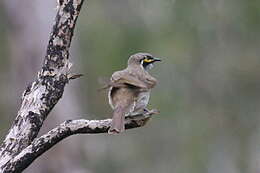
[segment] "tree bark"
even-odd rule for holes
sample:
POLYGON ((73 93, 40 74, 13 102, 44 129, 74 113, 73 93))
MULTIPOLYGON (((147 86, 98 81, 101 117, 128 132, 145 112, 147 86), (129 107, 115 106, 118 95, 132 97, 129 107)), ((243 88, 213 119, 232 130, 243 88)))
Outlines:
MULTIPOLYGON (((12 172, 13 169, 19 172, 23 170, 31 164, 34 160, 53 146, 65 138, 72 135, 77 134, 88 134, 107 133, 109 128, 112 121, 111 119, 99 120, 90 120, 80 119, 78 120, 68 120, 58 126, 44 135, 38 138, 34 139, 34 141, 6 164, 5 166, 5 172, 12 172)), ((128 129, 144 126, 146 123, 153 114, 158 113, 154 110, 147 113, 135 115, 131 117, 130 116, 126 117, 125 128, 128 129)))
MULTIPOLYGON (((18 105, 20 100, 17 100, 17 93, 22 91, 20 89, 25 87, 26 81, 32 81, 33 76, 41 67, 42 58, 36 58, 44 56, 44 49, 47 44, 50 27, 53 21, 52 17, 58 10, 54 8, 57 6, 56 1, 50 0, 39 1, 31 0, 27 0, 27 4, 19 0, 4 0, 3 3, 4 13, 9 24, 7 29, 8 47, 10 47, 9 55, 10 67, 8 73, 11 74, 9 78, 9 85, 11 85, 12 93, 6 91, 2 91, 9 94, 10 100, 7 104, 15 108, 10 110, 16 110, 15 105, 18 105)), ((73 141, 68 140, 63 142, 59 147, 55 147, 51 152, 46 152, 44 156, 37 159, 37 161, 32 164, 26 170, 27 173, 46 173, 46 169, 48 173, 62 172, 65 173, 87 173, 86 166, 81 164, 82 158, 82 151, 79 149, 84 139, 78 137, 73 139, 73 141)), ((68 119, 77 119, 83 114, 81 105, 77 94, 79 82, 75 82, 74 84, 67 86, 62 98, 51 113, 51 118, 45 120, 38 136, 47 132, 55 126, 68 119)), ((78 40, 75 36, 69 52, 75 57, 79 57, 78 44, 78 40)), ((80 71, 80 63, 76 63, 78 59, 73 59, 74 63, 78 66, 73 68, 73 71, 80 71)), ((88 105, 88 100, 84 100, 84 105, 88 105)), ((5 118, 13 119, 12 115, 5 118)), ((5 97, 6 98, 5 103, 9 99, 5 97)))
POLYGON ((23 93, 21 107, 15 120, 5 139, 0 148, 0 164, 1 168, 13 157, 19 153, 30 144, 37 135, 44 121, 49 113, 61 97, 63 93, 65 85, 68 83, 68 76, 71 65, 68 59, 69 57, 69 49, 75 25, 83 0, 67 0, 63 1, 59 1, 60 4, 48 45, 47 50, 42 69, 38 74, 37 79, 27 87, 26 91, 23 93))
MULTIPOLYGON (((85 0, 59 0, 59 7, 53 28, 50 36, 49 43, 47 47, 47 51, 42 68, 35 81, 30 84, 24 92, 22 96, 22 101, 20 109, 13 123, 0 148, 0 172, 21 172, 27 167, 39 156, 53 146, 58 142, 68 136, 80 133, 106 133, 112 120, 77 120, 67 121, 54 129, 45 135, 36 139, 45 119, 62 96, 66 85, 69 81, 70 77, 70 69, 72 64, 69 61, 69 50, 76 22, 82 5, 85 0)), ((126 124, 126 128, 133 128, 143 126, 155 111, 152 111, 145 114, 142 114, 134 118, 128 118, 129 120, 126 124)))

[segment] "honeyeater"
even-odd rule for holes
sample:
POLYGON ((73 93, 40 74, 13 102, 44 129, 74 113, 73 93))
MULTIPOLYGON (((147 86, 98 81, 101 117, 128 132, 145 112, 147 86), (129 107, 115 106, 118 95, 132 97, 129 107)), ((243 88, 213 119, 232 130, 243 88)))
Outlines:
POLYGON ((147 111, 146 107, 149 101, 150 94, 152 87, 153 89, 157 82, 157 80, 147 72, 153 67, 154 62, 161 61, 159 58, 154 58, 151 54, 147 53, 138 53, 129 57, 127 67, 123 70, 114 72, 110 80, 109 85, 109 91, 108 93, 109 103, 113 110, 112 124, 108 132, 110 134, 116 134, 124 131, 125 127, 124 121, 126 116, 131 115, 138 113, 147 111))

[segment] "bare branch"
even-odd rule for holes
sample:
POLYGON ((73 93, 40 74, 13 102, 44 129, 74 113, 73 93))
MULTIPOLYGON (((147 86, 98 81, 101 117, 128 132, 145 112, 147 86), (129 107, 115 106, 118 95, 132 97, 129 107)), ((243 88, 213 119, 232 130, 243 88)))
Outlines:
POLYGON ((68 60, 69 56, 69 50, 74 29, 79 13, 79 12, 84 0, 59 0, 60 4, 50 38, 42 69, 38 74, 37 79, 31 84, 27 88, 23 93, 21 106, 16 118, 5 139, 0 148, 0 171, 7 162, 29 145, 36 137, 44 121, 52 109, 63 95, 64 88, 68 81, 68 76, 71 64, 68 60))
MULTIPOLYGON (((7 172, 12 172, 11 168, 16 170, 20 172, 24 170, 27 167, 38 157, 59 142, 65 138, 72 135, 79 134, 88 134, 107 133, 111 123, 112 119, 98 120, 90 120, 80 119, 78 120, 68 120, 58 126, 50 131, 46 134, 40 137, 35 139, 32 143, 21 152, 12 159, 3 167, 7 168, 2 171, 7 172)), ((132 116, 126 117, 125 125, 126 129, 130 129, 144 126, 153 114, 159 113, 155 109, 144 114, 139 114, 132 116)))
MULTIPOLYGON (((0 148, 0 172, 21 172, 27 167, 39 156, 64 138, 76 134, 84 133, 88 134, 99 133, 106 133, 110 127, 111 119, 101 120, 68 120, 41 137, 36 138, 40 129, 49 113, 63 95, 64 89, 69 80, 76 79, 82 75, 73 75, 69 73, 71 65, 69 61, 69 50, 76 22, 82 5, 85 0, 58 0, 59 4, 58 10, 55 21, 49 41, 46 54, 42 68, 34 82, 27 87, 22 96, 22 102, 16 118, 5 139, 0 148)), ((126 129, 134 128, 144 126, 151 116, 153 114, 157 113, 157 111, 153 110, 142 114, 126 117, 126 129)))

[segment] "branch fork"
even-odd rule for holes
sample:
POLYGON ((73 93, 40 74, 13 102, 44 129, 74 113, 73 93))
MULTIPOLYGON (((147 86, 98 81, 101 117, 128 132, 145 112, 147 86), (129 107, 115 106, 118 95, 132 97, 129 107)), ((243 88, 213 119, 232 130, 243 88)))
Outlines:
MULTIPOLYGON (((111 123, 112 119, 98 120, 86 120, 82 119, 76 120, 68 120, 61 124, 44 135, 37 138, 38 133, 48 115, 62 96, 66 85, 71 80, 76 79, 82 76, 82 74, 70 74, 69 71, 72 65, 69 61, 69 50, 77 19, 84 0, 58 0, 58 10, 50 37, 43 65, 35 81, 31 83, 23 93, 21 106, 13 123, 9 131, 0 147, 0 172, 7 173, 21 172, 26 168, 38 157, 66 137, 76 134, 88 134, 107 133, 111 123)), ((145 125, 152 115, 158 113, 155 109, 141 114, 126 117, 125 125, 126 129, 137 128, 145 125)))

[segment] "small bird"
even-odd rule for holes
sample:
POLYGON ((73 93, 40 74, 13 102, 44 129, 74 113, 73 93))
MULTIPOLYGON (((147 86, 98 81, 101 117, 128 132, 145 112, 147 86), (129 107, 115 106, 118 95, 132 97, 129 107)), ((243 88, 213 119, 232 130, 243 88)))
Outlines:
POLYGON ((132 115, 138 113, 147 111, 146 107, 149 101, 150 93, 151 89, 156 85, 157 81, 154 77, 150 75, 147 71, 153 67, 153 63, 161 60, 152 56, 151 54, 147 53, 138 53, 129 57, 128 61, 128 65, 126 69, 119 71, 113 72, 112 76, 108 85, 109 87, 108 97, 109 99, 109 103, 113 110, 112 124, 108 132, 110 134, 117 134, 123 132, 125 128, 124 119, 125 121, 125 116, 132 115))

